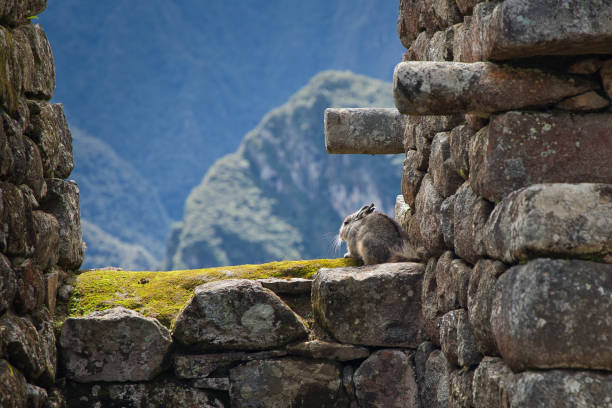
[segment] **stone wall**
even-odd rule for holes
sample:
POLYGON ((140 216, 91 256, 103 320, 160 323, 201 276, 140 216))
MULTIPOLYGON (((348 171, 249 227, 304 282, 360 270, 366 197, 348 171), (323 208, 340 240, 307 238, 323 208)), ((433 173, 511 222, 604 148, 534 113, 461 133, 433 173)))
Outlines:
POLYGON ((57 356, 53 320, 58 290, 72 271, 79 268, 83 259, 78 198, 79 190, 74 182, 65 180, 71 173, 73 166, 71 135, 64 114, 62 105, 49 103, 55 87, 55 71, 53 58, 47 38, 40 25, 30 23, 29 17, 43 12, 47 0, 7 1, 0 2, 0 407, 40 407, 54 404, 58 400, 54 386, 57 373, 57 356))

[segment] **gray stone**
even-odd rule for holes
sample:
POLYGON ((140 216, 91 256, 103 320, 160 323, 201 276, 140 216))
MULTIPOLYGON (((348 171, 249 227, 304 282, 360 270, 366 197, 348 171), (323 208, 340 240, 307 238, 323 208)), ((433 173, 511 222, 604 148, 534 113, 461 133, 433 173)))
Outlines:
POLYGON ((472 34, 471 29, 471 17, 465 17, 463 22, 455 25, 453 29, 454 33, 453 40, 453 61, 458 62, 470 62, 473 60, 472 55, 471 38, 472 34))
POLYGON ((198 286, 195 290, 194 296, 176 319, 173 335, 179 343, 201 350, 220 350, 224 349, 237 350, 261 350, 275 348, 305 337, 307 332, 303 322, 276 294, 254 281, 241 279, 211 282, 198 286))
POLYGON ((475 264, 485 253, 484 236, 483 231, 493 207, 490 203, 476 195, 470 186, 469 182, 465 182, 457 191, 455 197, 453 213, 454 219, 454 250, 458 256, 473 264, 475 264))
POLYGON ((453 40, 454 32, 452 27, 442 31, 437 32, 430 38, 426 60, 431 61, 449 61, 453 59, 453 40))
POLYGON ((406 154, 406 158, 403 163, 402 172, 402 176, 401 187, 405 203, 412 208, 414 208, 416 198, 423 178, 425 173, 418 169, 421 161, 419 157, 423 157, 416 150, 409 150, 406 154))
POLYGON ((526 372, 516 375, 508 390, 508 401, 504 401, 507 407, 512 408, 526 407, 531 408, 543 408, 552 407, 565 408, 582 407, 587 408, 612 407, 612 373, 582 372, 553 370, 541 372, 526 372))
POLYGON ((484 357, 474 373, 472 387, 472 403, 474 407, 502 407, 507 398, 507 392, 514 379, 514 375, 510 369, 501 359, 492 357, 484 357))
POLYGON ((472 402, 472 387, 474 372, 475 371, 465 368, 459 370, 455 370, 450 373, 449 380, 449 406, 455 408, 469 408, 473 407, 472 402))
POLYGON ((327 108, 325 112, 324 122, 325 134, 325 145, 328 153, 373 154, 395 154, 404 153, 403 142, 403 136, 405 125, 404 117, 394 108, 327 108))
POLYGON ((512 267, 499 278, 496 284, 491 319, 492 331, 498 348, 506 363, 515 371, 531 368, 576 368, 612 370, 612 327, 609 323, 609 312, 612 308, 612 265, 578 260, 564 260, 536 259, 524 265, 512 267))
POLYGON ((284 358, 275 360, 261 360, 249 362, 230 369, 230 395, 232 406, 237 408, 246 407, 322 407, 348 407, 348 399, 344 392, 341 376, 341 367, 335 363, 303 360, 294 358, 284 358))
POLYGON ((493 202, 497 202, 514 190, 538 183, 612 183, 612 162, 608 159, 612 154, 612 113, 572 114, 566 113, 508 112, 492 117, 486 133, 475 136, 483 139, 472 144, 474 159, 470 155, 470 183, 476 193, 493 202))
POLYGON ((17 289, 17 281, 15 273, 8 259, 4 255, 0 253, 0 315, 12 305, 17 289))
POLYGON ((192 385, 197 388, 213 390, 229 391, 230 387, 230 383, 229 378, 225 377, 221 378, 201 378, 193 381, 192 385))
POLYGON ((590 91, 583 94, 571 97, 558 103, 555 107, 562 110, 579 111, 588 111, 599 110, 610 105, 610 101, 604 98, 594 91, 590 91))
POLYGON ((59 150, 59 156, 57 166, 54 175, 59 178, 68 178, 72 171, 74 166, 73 156, 72 137, 64 112, 63 105, 58 103, 52 105, 55 112, 55 117, 58 125, 59 143, 58 152, 59 150))
POLYGON ((267 278, 265 279, 257 279, 256 281, 260 283, 263 287, 272 291, 280 296, 285 294, 292 295, 303 295, 305 294, 310 295, 312 286, 312 279, 296 278, 280 279, 282 278, 267 278))
POLYGON ((27 136, 34 140, 40 149, 42 159, 43 173, 45 178, 52 178, 59 161, 60 147, 60 131, 56 111, 53 105, 45 101, 28 101, 28 106, 30 114, 30 119, 27 127, 25 131, 27 136))
POLYGON ((397 24, 397 29, 400 40, 406 48, 410 48, 411 44, 417 37, 417 36, 424 26, 419 21, 419 8, 423 2, 416 0, 400 0, 399 5, 399 12, 397 24))
POLYGON ((445 28, 457 23, 461 21, 462 17, 455 0, 431 0, 434 18, 436 22, 438 27, 445 28))
MULTIPOLYGON (((36 201, 40 200, 46 191, 45 181, 43 177, 43 169, 42 162, 39 150, 36 144, 28 137, 24 136, 23 139, 25 151, 26 169, 25 177, 22 183, 29 187, 34 196, 36 201)), ((37 205, 33 206, 31 207, 37 207, 37 205)))
POLYGON ((59 241, 59 223, 53 215, 37 210, 32 212, 32 221, 34 236, 34 252, 32 257, 33 263, 43 271, 57 263, 59 256, 59 251, 58 247, 59 241))
POLYGON ((339 361, 349 361, 367 358, 370 354, 369 350, 367 348, 352 345, 326 341, 316 340, 312 340, 287 346, 287 352, 291 355, 296 355, 316 359, 323 359, 339 361))
POLYGON ((393 86, 393 91, 396 106, 401 113, 409 115, 436 115, 458 113, 490 113, 528 107, 546 106, 560 101, 568 97, 580 94, 597 88, 597 84, 580 76, 556 75, 545 73, 541 71, 502 66, 486 62, 469 63, 449 62, 402 62, 395 67, 393 86))
POLYGON ((338 341, 358 345, 374 346, 415 347, 424 340, 424 333, 421 312, 420 294, 424 268, 422 264, 414 263, 389 263, 369 266, 348 268, 322 269, 315 276, 312 293, 313 311, 315 322, 325 329, 338 341))
POLYGON ((58 289, 59 281, 59 273, 55 271, 45 274, 45 281, 46 293, 45 302, 49 311, 52 316, 55 312, 55 309, 58 289))
POLYGON ((471 139, 475 132, 472 128, 466 124, 454 128, 450 133, 449 140, 450 156, 450 160, 455 170, 463 179, 467 180, 469 176, 469 151, 471 139))
POLYGON ((445 198, 451 196, 464 181, 462 177, 455 171, 455 167, 451 159, 450 150, 450 138, 451 132, 439 132, 434 138, 431 145, 431 153, 429 161, 429 172, 432 176, 434 186, 440 195, 445 198))
POLYGON ((172 342, 170 332, 155 319, 146 317, 134 311, 119 307, 103 311, 92 313, 85 317, 66 319, 62 326, 59 344, 66 375, 70 379, 80 382, 111 381, 117 382, 150 380, 162 370, 162 364, 172 342))
POLYGON ((20 371, 5 360, 0 360, 0 406, 9 408, 24 408, 28 407, 27 402, 27 383, 25 378, 20 371))
POLYGON ((510 194, 495 208, 486 224, 484 231, 486 251, 489 257, 511 263, 539 256, 567 257, 574 256, 596 259, 602 258, 612 253, 612 186, 607 184, 559 184, 539 184, 518 190, 510 194))
POLYGON ((451 366, 443 354, 440 350, 435 350, 429 354, 426 364, 426 369, 425 380, 419 391, 420 393, 421 408, 446 408, 450 407, 450 389, 449 378, 452 370, 451 366))
POLYGON ((29 202, 25 200, 23 192, 20 189, 9 183, 0 182, 0 187, 2 202, 3 212, 0 217, 2 224, 2 230, 0 233, 0 251, 9 256, 14 256, 27 257, 32 255, 34 250, 33 242, 34 240, 34 235, 31 223, 31 206, 29 202))
POLYGON ((413 367, 412 356, 404 351, 391 349, 385 349, 377 351, 361 364, 353 375, 357 399, 361 407, 376 407, 385 408, 418 406, 418 391, 413 367))
POLYGON ((423 324, 430 341, 438 347, 440 346, 440 329, 441 317, 444 313, 439 310, 438 293, 438 283, 436 274, 438 259, 434 257, 428 259, 423 278, 421 297, 422 307, 423 324))
POLYGON ((479 2, 480 4, 480 0, 456 0, 456 3, 459 10, 461 14, 465 15, 469 15, 472 14, 472 11, 475 5, 476 6, 479 2))
POLYGON ((45 198, 41 203, 41 209, 53 215, 57 220, 59 224, 59 254, 58 265, 69 270, 74 270, 79 268, 83 261, 84 253, 81 230, 79 199, 79 189, 75 182, 67 181, 59 179, 47 179, 48 192, 45 198))
POLYGON ((428 59, 429 47, 430 42, 432 38, 432 35, 426 31, 424 31, 419 34, 414 42, 410 46, 405 56, 404 60, 425 61, 428 59))
POLYGON ((37 331, 39 339, 38 347, 40 347, 41 353, 41 358, 43 363, 44 369, 41 376, 36 380, 36 384, 48 388, 55 383, 57 368, 57 360, 58 360, 54 321, 53 317, 46 308, 41 308, 32 315, 32 321, 37 331))
POLYGON ((450 270, 451 287, 456 296, 457 300, 461 308, 467 309, 468 305, 468 292, 470 276, 472 275, 472 269, 466 262, 461 259, 454 259, 451 261, 450 270))
POLYGON ((251 353, 243 352, 238 352, 214 353, 198 355, 175 355, 173 360, 174 372, 176 377, 183 379, 191 379, 208 377, 211 373, 220 372, 225 373, 229 368, 239 362, 269 359, 287 356, 286 350, 271 350, 251 353))
POLYGON ((440 314, 443 314, 460 307, 457 289, 451 273, 451 267, 454 256, 453 251, 445 251, 438 259, 435 272, 435 279, 437 284, 436 289, 437 309, 440 314))
POLYGON ((0 22, 4 25, 9 25, 13 26, 27 23, 28 22, 27 18, 42 13, 45 9, 47 4, 47 0, 4 0, 0 6, 0 22))
POLYGON ((495 284, 499 276, 506 271, 507 267, 502 262, 485 259, 481 259, 475 265, 470 276, 468 290, 468 315, 478 349, 482 354, 492 356, 499 355, 493 336, 490 320, 492 304, 495 293, 495 284))
POLYGON ((454 211, 455 195, 446 198, 442 203, 440 207, 440 223, 443 236, 444 243, 446 247, 450 249, 454 249, 454 211))
POLYGON ((414 363, 415 375, 417 383, 419 390, 422 390, 425 379, 426 373, 426 364, 430 354, 436 349, 435 345, 431 342, 427 341, 419 345, 414 355, 414 363))
POLYGON ((49 403, 47 391, 43 388, 31 384, 27 384, 27 402, 28 400, 27 406, 30 408, 47 408, 49 403))
POLYGON ((416 210, 415 215, 418 221, 419 230, 422 237, 425 248, 429 254, 433 256, 441 254, 445 248, 440 219, 440 207, 444 198, 438 193, 434 186, 429 173, 424 176, 415 201, 416 210))
POLYGON ((13 78, 16 79, 16 90, 20 95, 24 95, 29 98, 40 99, 51 99, 55 86, 55 69, 53 57, 48 40, 44 31, 39 24, 26 24, 18 27, 11 32, 13 45, 11 52, 11 56, 15 69, 13 78))
POLYGON ((471 326, 468 320, 467 311, 463 309, 458 309, 447 313, 441 318, 440 339, 443 353, 448 361, 456 366, 465 367, 476 366, 480 361, 482 356, 477 349, 471 326))
POLYGON ((17 289, 14 303, 14 307, 17 312, 21 314, 26 314, 39 309, 44 303, 46 297, 45 282, 42 271, 29 259, 27 259, 18 264, 13 266, 17 279, 17 289))

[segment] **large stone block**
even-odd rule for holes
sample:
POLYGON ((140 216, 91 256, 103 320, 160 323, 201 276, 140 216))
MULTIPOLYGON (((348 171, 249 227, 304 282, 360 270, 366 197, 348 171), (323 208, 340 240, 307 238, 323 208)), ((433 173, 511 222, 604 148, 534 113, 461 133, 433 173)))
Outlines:
POLYGON ((55 86, 55 69, 53 57, 49 43, 43 28, 38 24, 27 24, 19 27, 12 31, 13 41, 12 57, 19 69, 19 94, 32 98, 41 99, 51 99, 55 86))
POLYGON ((24 24, 28 22, 27 18, 42 13, 45 9, 47 4, 47 0, 4 0, 0 6, 0 23, 4 25, 17 25, 24 24))
POLYGON ((507 402, 507 392, 514 379, 514 375, 508 366, 501 359, 492 357, 484 357, 474 373, 472 387, 472 403, 475 408, 504 407, 503 403, 507 402))
POLYGON ((44 177, 49 178, 54 177, 54 173, 59 161, 60 153, 60 132, 56 110, 53 105, 45 101, 28 101, 28 106, 30 114, 30 120, 25 130, 26 135, 36 142, 40 150, 42 161, 44 177))
POLYGON ((450 376, 452 368, 442 352, 438 349, 430 353, 426 363, 424 381, 420 388, 421 408, 446 408, 450 406, 450 376))
POLYGON ((441 321, 440 340, 443 353, 448 361, 456 366, 464 367, 468 367, 477 365, 483 357, 477 349, 471 325, 468 320, 467 311, 463 309, 458 309, 447 313, 443 316, 441 321))
POLYGON ((354 374, 355 393, 359 406, 376 408, 417 407, 419 397, 411 355, 404 351, 393 349, 383 349, 375 352, 358 367, 354 374))
POLYGON ((82 240, 80 217, 79 196, 79 189, 75 182, 58 179, 47 179, 48 192, 41 204, 41 210, 52 214, 57 220, 59 224, 59 255, 58 264, 63 267, 72 270, 79 268, 83 261, 84 251, 82 240))
POLYGON ((240 408, 245 407, 306 407, 348 407, 348 399, 343 389, 340 366, 332 362, 311 361, 293 358, 283 358, 275 360, 260 360, 246 363, 230 370, 230 396, 232 403, 232 407, 240 408))
POLYGON ((426 332, 431 342, 438 347, 440 346, 440 328, 441 318, 445 311, 440 311, 437 293, 438 293, 438 283, 436 274, 438 259, 434 257, 430 257, 427 263, 424 274, 423 279, 421 295, 423 323, 426 332))
POLYGON ((56 264, 59 256, 58 243, 59 245, 59 223, 53 215, 37 210, 32 212, 32 220, 34 235, 34 252, 32 257, 34 264, 42 270, 44 270, 56 264))
POLYGON ((307 332, 303 322, 278 296, 258 283, 250 280, 227 280, 206 283, 197 287, 193 297, 176 319, 173 334, 177 341, 184 345, 201 350, 263 350, 281 346, 306 337, 307 332))
POLYGON ((510 194, 495 207, 484 228, 484 243, 489 257, 511 263, 539 256, 565 257, 569 256, 593 259, 602 259, 612 254, 612 185, 608 184, 539 184, 518 190, 510 194))
POLYGON ((470 165, 469 162, 469 150, 471 142, 471 139, 475 132, 471 127, 466 124, 455 127, 451 132, 449 137, 450 153, 450 158, 455 170, 463 179, 467 180, 468 178, 470 165))
POLYGON ((464 180, 456 170, 454 164, 451 159, 450 144, 450 140, 451 132, 439 132, 434 138, 431 145, 431 153, 429 161, 429 171, 432 176, 434 186, 440 195, 445 198, 451 196, 463 182, 464 180))
POLYGON ((23 257, 32 256, 34 249, 34 234, 31 221, 32 211, 30 203, 25 199, 22 191, 12 184, 8 183, 0 182, 0 193, 2 201, 0 218, 3 227, 0 233, 0 251, 10 256, 19 256, 23 257))
POLYGON ((444 237, 442 231, 440 209, 442 203, 444 199, 434 187, 430 174, 428 172, 423 179, 419 191, 415 200, 415 205, 416 209, 415 216, 425 248, 430 255, 439 255, 445 250, 444 237))
POLYGON ((512 191, 535 183, 579 183, 583 182, 602 183, 612 183, 612 139, 612 114, 604 113, 589 114, 509 112, 491 117, 487 133, 481 136, 484 140, 473 147, 475 157, 482 159, 478 163, 471 160, 470 181, 475 191, 487 199, 496 202, 512 191))
POLYGON ((485 253, 484 237, 483 230, 493 207, 490 203, 475 194, 470 186, 469 182, 465 182, 457 191, 455 197, 453 213, 454 223, 454 249, 456 254, 470 263, 475 264, 485 253))
POLYGON ((80 382, 107 381, 111 382, 140 381, 150 380, 161 371, 165 356, 172 342, 170 332, 155 319, 146 317, 134 311, 119 307, 99 312, 95 312, 81 318, 69 318, 63 323, 59 342, 63 364, 68 378, 80 382))
POLYGON ((538 70, 526 69, 498 65, 486 62, 470 63, 446 62, 402 62, 395 67, 393 83, 393 91, 396 107, 401 113, 409 115, 446 115, 456 113, 490 113, 530 107, 544 107, 562 100, 597 88, 599 84, 579 76, 555 75, 538 70))
POLYGON ((449 406, 453 408, 472 408, 472 386, 474 373, 474 369, 470 370, 466 368, 452 371, 449 377, 449 406))
POLYGON ((530 368, 578 368, 612 370, 612 327, 609 323, 609 316, 612 309, 612 265, 575 260, 536 259, 524 265, 512 267, 497 280, 491 316, 491 325, 495 341, 504 360, 514 371, 530 368))
POLYGON ((419 164, 421 161, 419 158, 420 154, 415 150, 409 150, 406 154, 406 158, 403 163, 401 187, 403 196, 406 204, 412 208, 414 208, 416 198, 423 178, 425 173, 419 169, 419 164))
POLYGON ((19 408, 24 408, 28 407, 27 400, 27 383, 25 378, 20 371, 5 360, 0 360, 0 406, 4 407, 19 408))
POLYGON ((41 307, 44 303, 46 294, 45 287, 45 283, 42 271, 39 267, 34 264, 31 259, 26 259, 12 266, 17 278, 17 289, 14 303, 14 307, 17 312, 21 314, 31 313, 41 307))
POLYGON ((26 169, 25 177, 22 183, 30 188, 37 202, 46 193, 46 185, 43 176, 43 168, 39 148, 32 140, 25 136, 23 138, 25 151, 26 169))
POLYGON ((424 266, 416 263, 392 263, 353 268, 321 269, 315 277, 312 291, 313 311, 315 322, 323 327, 339 342, 361 345, 378 346, 415 347, 424 340, 420 295, 424 266))

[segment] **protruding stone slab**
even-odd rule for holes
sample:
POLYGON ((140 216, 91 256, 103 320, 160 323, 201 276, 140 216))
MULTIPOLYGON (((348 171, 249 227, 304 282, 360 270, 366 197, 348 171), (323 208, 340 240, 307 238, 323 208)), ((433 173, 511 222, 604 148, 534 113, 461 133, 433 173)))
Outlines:
POLYGON ((550 74, 537 70, 522 69, 482 62, 474 63, 442 62, 402 62, 396 66, 393 81, 393 92, 397 109, 402 113, 408 115, 440 115, 456 113, 491 113, 529 107, 545 106, 596 88, 597 84, 578 76, 561 76, 550 74))
POLYGON ((282 358, 284 359, 253 361, 239 366, 230 370, 230 396, 233 407, 239 408, 256 406, 264 408, 289 407, 312 407, 331 408, 348 406, 348 399, 344 392, 342 383, 340 366, 335 363, 305 360, 293 358, 282 358))
POLYGON ((263 350, 281 346, 307 336, 307 330, 300 318, 273 292, 262 287, 261 283, 242 279, 211 282, 198 286, 193 297, 177 318, 173 334, 177 341, 184 345, 201 350, 263 350))
POLYGON ((251 353, 243 352, 214 353, 198 355, 178 355, 174 356, 174 372, 176 377, 184 379, 191 379, 207 377, 212 373, 218 370, 225 370, 238 362, 277 358, 286 356, 287 352, 283 350, 271 350, 251 353))
POLYGON ((405 123, 404 117, 395 108, 327 108, 325 112, 324 122, 325 136, 325 145, 328 153, 353 154, 399 154, 404 153, 403 138, 405 123))
POLYGON ((494 209, 485 226, 484 239, 487 254, 492 258, 511 263, 539 256, 565 257, 569 256, 602 259, 612 253, 612 185, 608 184, 539 184, 515 191, 509 195, 494 209))
POLYGON ((473 155, 482 159, 470 162, 470 183, 475 192, 491 201, 496 202, 512 191, 535 183, 612 183, 612 113, 577 114, 563 113, 556 114, 544 113, 509 112, 492 117, 487 132, 483 134, 479 132, 478 137, 483 139, 481 143, 473 144, 473 155))
POLYGON ((511 268, 498 279, 491 317, 493 335, 505 362, 515 371, 531 368, 581 368, 599 370, 612 370, 612 327, 609 323, 610 310, 612 310, 612 265, 578 260, 537 259, 526 264, 511 268))
POLYGON ((324 359, 340 361, 348 361, 362 359, 367 357, 371 354, 367 348, 346 344, 317 340, 303 342, 287 346, 287 350, 289 354, 301 356, 316 359, 324 359))
POLYGON ((412 356, 404 351, 393 349, 384 349, 375 352, 361 364, 354 374, 355 393, 360 407, 385 408, 391 408, 414 407, 418 406, 418 392, 413 365, 412 356))
POLYGON ((312 298, 315 321, 328 331, 334 338, 341 342, 359 345, 409 347, 417 347, 425 338, 421 314, 421 303, 420 299, 423 265, 415 263, 393 263, 351 268, 321 269, 315 277, 313 284, 312 298))
POLYGON ((95 312, 81 318, 68 318, 63 324, 60 337, 60 346, 67 377, 78 382, 110 381, 115 382, 150 380, 162 370, 162 364, 172 342, 170 332, 155 319, 146 317, 134 311, 119 307, 99 312, 95 312))
POLYGON ((287 279, 273 278, 268 278, 257 280, 263 287, 269 289, 278 295, 302 295, 306 294, 310 296, 312 284, 312 279, 294 278, 287 279))

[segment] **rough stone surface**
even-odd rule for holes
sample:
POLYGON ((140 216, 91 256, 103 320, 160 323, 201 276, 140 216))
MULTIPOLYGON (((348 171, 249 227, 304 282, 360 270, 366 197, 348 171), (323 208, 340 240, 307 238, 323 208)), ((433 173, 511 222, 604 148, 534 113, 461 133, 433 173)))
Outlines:
POLYGON ((419 34, 414 42, 410 46, 408 50, 403 59, 403 60, 408 61, 412 60, 417 61, 424 61, 428 59, 429 47, 432 37, 432 35, 426 31, 424 31, 419 34))
POLYGON ((417 347, 424 339, 424 333, 421 312, 420 294, 424 268, 422 264, 412 263, 390 263, 354 268, 321 269, 315 276, 312 293, 313 311, 315 322, 324 328, 338 341, 358 345, 408 347, 417 347))
POLYGON ((43 388, 31 384, 27 384, 27 402, 28 400, 27 406, 30 408, 44 408, 48 407, 49 400, 47 391, 43 388))
POLYGON ((216 378, 201 378, 193 381, 192 385, 197 388, 213 390, 229 391, 230 387, 230 382, 228 377, 223 377, 219 378, 215 377, 216 378))
POLYGON ((30 203, 25 199, 22 191, 10 183, 0 182, 0 188, 2 203, 0 207, 3 211, 0 217, 2 222, 3 229, 0 233, 0 251, 9 256, 19 256, 26 257, 31 256, 34 250, 33 244, 34 234, 30 220, 32 211, 30 203))
POLYGON ((106 383, 81 384, 74 382, 68 382, 64 390, 66 397, 66 406, 72 408, 110 407, 133 408, 157 408, 180 407, 225 408, 229 406, 225 404, 218 394, 186 385, 180 382, 163 379, 145 383, 106 383))
POLYGON ((196 287, 194 296, 176 319, 173 335, 179 343, 200 350, 219 350, 223 349, 240 350, 263 350, 281 346, 307 336, 306 328, 300 318, 275 294, 258 283, 250 280, 239 279, 211 282, 196 287))
POLYGON ((59 273, 55 271, 44 275, 45 281, 46 293, 45 302, 49 311, 52 316, 55 312, 55 308, 56 304, 59 281, 59 273))
POLYGON ((436 115, 456 113, 490 113, 537 106, 543 107, 560 101, 568 97, 580 94, 597 88, 597 84, 579 76, 568 76, 548 74, 542 71, 502 66, 485 62, 469 63, 447 62, 402 62, 395 67, 393 83, 393 91, 396 106, 401 113, 409 115, 436 115))
POLYGON ((604 90, 609 98, 612 99, 612 59, 605 61, 601 67, 600 74, 604 90))
POLYGON ((426 57, 425 60, 434 61, 448 61, 453 59, 453 43, 454 31, 452 27, 451 27, 443 31, 436 32, 430 39, 426 57))
POLYGON ((402 178, 401 185, 404 201, 412 208, 414 208, 417 195, 423 178, 425 173, 418 169, 421 161, 419 156, 423 157, 415 150, 409 150, 406 154, 406 158, 404 161, 402 169, 402 178))
POLYGON ((55 86, 55 69, 53 57, 49 43, 45 33, 39 24, 27 24, 18 27, 11 32, 13 45, 11 52, 11 60, 14 64, 13 78, 15 78, 16 90, 19 95, 24 95, 30 98, 51 99, 55 86))
POLYGON ((370 354, 369 350, 364 347, 319 340, 314 340, 300 343, 287 346, 287 350, 289 354, 301 356, 316 359, 324 359, 340 361, 348 361, 368 358, 370 354))
POLYGON ((476 264, 472 270, 469 280, 468 293, 468 315, 478 350, 485 355, 494 356, 499 354, 494 340, 490 321, 492 304, 495 291, 494 289, 497 279, 507 268, 502 262, 485 259, 481 259, 476 264))
POLYGON ((25 151, 25 160, 26 172, 23 184, 29 187, 37 202, 43 196, 46 190, 46 186, 43 177, 43 167, 39 149, 35 143, 28 137, 24 136, 23 139, 25 151))
POLYGON ((68 178, 73 170, 74 164, 73 157, 72 136, 64 112, 63 105, 58 103, 52 105, 55 112, 55 118, 57 122, 59 139, 59 156, 57 166, 55 169, 54 176, 60 178, 68 178))
POLYGON ((95 312, 81 318, 67 318, 62 327, 59 344, 61 349, 62 361, 68 378, 79 382, 112 381, 120 382, 129 381, 145 381, 151 379, 162 370, 162 364, 172 342, 169 331, 155 319, 145 317, 134 311, 119 307, 99 312, 95 312))
POLYGON ((324 120, 325 138, 325 145, 328 153, 373 154, 395 154, 404 153, 403 142, 403 136, 405 125, 404 117, 394 108, 327 108, 325 112, 324 120))
POLYGON ((457 23, 461 21, 462 17, 455 0, 431 0, 431 4, 435 21, 436 21, 438 27, 445 28, 457 23))
POLYGON ((47 0, 5 0, 0 7, 0 24, 16 25, 28 23, 27 17, 33 16, 42 13, 45 9, 47 4, 47 0))
POLYGON ((590 91, 583 94, 571 97, 557 104, 556 108, 564 110, 577 111, 588 111, 599 110, 610 105, 610 101, 604 98, 594 91, 590 91))
POLYGON ((60 131, 56 111, 53 105, 45 101, 28 101, 28 107, 30 114, 30 119, 27 127, 25 131, 26 135, 36 142, 40 150, 42 161, 43 173, 45 178, 52 178, 59 161, 60 149, 60 131))
POLYGON ((474 372, 474 370, 470 370, 466 368, 459 370, 455 370, 450 373, 449 380, 449 406, 455 408, 469 408, 473 407, 472 402, 472 387, 474 372))
POLYGON ((191 379, 207 377, 211 374, 217 372, 221 372, 225 374, 229 368, 239 362, 278 358, 286 356, 287 352, 283 350, 271 350, 251 353, 243 352, 214 353, 198 355, 175 355, 173 360, 174 372, 176 377, 184 379, 191 379))
POLYGON ((4 313, 12 304, 14 299, 17 288, 17 282, 15 273, 11 266, 10 261, 4 255, 0 253, 0 314, 4 313))
POLYGON ((48 192, 45 198, 41 203, 41 209, 53 215, 57 220, 59 224, 59 255, 58 264, 63 267, 72 270, 79 268, 83 261, 84 253, 81 231, 79 199, 79 190, 76 183, 59 179, 47 179, 48 192))
POLYGON ((4 407, 19 408, 24 408, 28 407, 27 402, 27 383, 25 378, 20 371, 5 360, 0 360, 0 406, 4 407))
POLYGON ((335 363, 315 361, 309 361, 293 358, 284 358, 276 360, 264 360, 248 362, 230 370, 230 395, 232 402, 232 407, 280 407, 284 406, 297 407, 329 407, 327 408, 348 406, 348 399, 344 392, 342 383, 340 366, 335 363))
POLYGON ((459 10, 461 14, 465 15, 469 15, 471 14, 474 7, 475 6, 479 3, 480 3, 480 0, 456 0, 456 3, 459 10))
POLYGON ((455 170, 463 179, 467 180, 469 175, 469 150, 471 138, 475 132, 466 124, 454 128, 450 133, 449 139, 450 155, 450 160, 455 170))
POLYGON ((378 407, 382 408, 405 407, 413 407, 418 405, 418 391, 413 367, 412 356, 403 351, 394 349, 385 349, 377 351, 361 364, 354 374, 354 380, 357 399, 361 407, 378 407))
POLYGON ((451 281, 450 286, 452 290, 456 295, 460 307, 467 309, 468 305, 468 296, 469 280, 472 273, 472 269, 466 262, 461 259, 452 259, 450 267, 450 275, 451 281))
POLYGON ((578 368, 612 370, 612 327, 609 323, 609 313, 612 308, 612 265, 578 260, 564 260, 536 259, 524 265, 512 267, 499 278, 496 284, 491 319, 491 324, 496 343, 505 362, 515 371, 530 368, 578 368))
POLYGON ((421 408, 438 408, 449 407, 450 399, 449 377, 452 370, 451 366, 446 359, 440 350, 435 350, 429 354, 426 364, 424 382, 419 390, 420 394, 421 408))
POLYGON ((509 112, 491 117, 487 133, 480 136, 485 139, 473 146, 474 161, 470 155, 470 181, 474 191, 490 201, 497 202, 509 193, 519 188, 538 183, 579 183, 583 182, 604 183, 612 183, 612 162, 608 159, 612 154, 612 113, 595 113, 589 114, 509 112))
POLYGON ((58 243, 59 245, 59 223, 53 215, 37 210, 32 212, 32 220, 34 236, 34 252, 32 257, 34 264, 43 271, 57 263, 59 256, 58 243))
POLYGON ((440 333, 440 339, 442 350, 447 360, 452 364, 456 366, 465 367, 475 366, 480 362, 482 355, 478 352, 474 338, 471 326, 468 320, 466 309, 458 309, 447 313, 442 317, 440 333))
POLYGON ((476 195, 470 186, 469 182, 465 182, 457 191, 455 197, 453 213, 454 219, 454 250, 458 256, 473 264, 475 264, 485 253, 483 230, 493 207, 490 203, 476 195))
POLYGON ((257 280, 263 287, 272 291, 280 296, 285 294, 294 295, 301 295, 305 294, 310 295, 312 286, 312 279, 294 278, 287 279, 273 278, 269 278, 265 279, 259 279, 257 280))
POLYGON ((433 184, 430 174, 426 174, 423 179, 418 193, 415 202, 416 211, 415 216, 418 221, 419 230, 425 247, 429 254, 434 256, 442 253, 445 248, 440 218, 440 207, 444 198, 438 193, 433 184))
POLYGON ((510 369, 501 359, 492 357, 484 357, 480 364, 476 369, 474 373, 472 387, 473 392, 472 397, 472 402, 474 407, 501 407, 505 405, 501 404, 506 401, 508 389, 513 381, 514 375, 510 369))
POLYGON ((438 284, 436 272, 438 259, 433 257, 428 260, 423 278, 421 297, 423 322, 424 328, 428 336, 432 343, 439 347, 440 345, 440 330, 441 316, 445 313, 440 311, 437 293, 438 293, 438 284))
POLYGON ((454 205, 456 196, 452 195, 443 201, 440 207, 440 223, 443 236, 444 243, 446 247, 450 249, 454 249, 454 205))
POLYGON ((445 198, 451 196, 464 181, 455 168, 454 164, 451 159, 450 146, 450 138, 451 132, 439 132, 434 138, 431 145, 431 153, 429 161, 429 171, 432 176, 434 186, 440 195, 445 198))
POLYGON ((484 231, 486 251, 489 257, 510 263, 538 256, 604 258, 612 252, 612 185, 606 184, 539 184, 518 190, 510 194, 495 208, 486 224, 484 231))
POLYGON ((525 372, 516 376, 514 380, 508 388, 508 401, 504 401, 506 405, 511 408, 527 407, 532 408, 544 408, 548 407, 571 408, 576 407, 595 408, 612 406, 612 374, 608 373, 584 372, 554 370, 541 372, 525 372))
POLYGON ((21 262, 13 267, 17 277, 17 289, 15 299, 13 304, 16 311, 21 314, 30 313, 40 308, 44 303, 46 296, 46 290, 44 277, 42 271, 29 259, 21 262))

